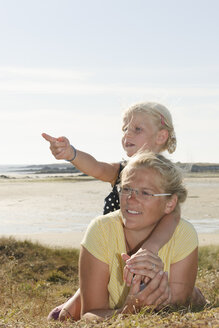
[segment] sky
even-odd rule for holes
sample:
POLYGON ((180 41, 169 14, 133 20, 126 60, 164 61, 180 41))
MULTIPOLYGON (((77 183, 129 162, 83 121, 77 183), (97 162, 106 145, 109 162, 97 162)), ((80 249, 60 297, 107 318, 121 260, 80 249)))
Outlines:
POLYGON ((112 162, 119 161, 126 156, 121 145, 121 115, 124 109, 135 103, 143 101, 156 101, 166 106, 171 111, 178 143, 176 152, 168 157, 175 161, 188 162, 219 162, 218 142, 219 138, 219 0, 186 0, 182 1, 170 0, 51 0, 0 0, 0 144, 1 148, 0 165, 12 164, 44 164, 57 162, 51 154, 48 143, 40 136, 43 131, 56 137, 65 135, 76 148, 88 152, 100 160, 112 162))

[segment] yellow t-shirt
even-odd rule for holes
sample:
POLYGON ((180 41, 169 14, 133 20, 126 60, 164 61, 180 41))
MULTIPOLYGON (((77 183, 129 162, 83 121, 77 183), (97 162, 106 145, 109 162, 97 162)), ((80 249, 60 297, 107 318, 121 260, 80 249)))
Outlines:
MULTIPOLYGON (((109 299, 109 305, 111 309, 120 308, 124 303, 130 289, 125 284, 123 280, 123 274, 124 262, 121 257, 121 253, 126 253, 126 249, 123 226, 122 218, 120 210, 113 212, 106 215, 100 216, 92 220, 81 243, 94 257, 109 265, 109 269, 110 277, 108 285, 109 299)), ((171 264, 180 261, 186 257, 197 247, 198 243, 197 233, 191 223, 183 219, 181 219, 172 237, 167 244, 162 247, 158 254, 164 264, 164 270, 169 273, 171 264)))

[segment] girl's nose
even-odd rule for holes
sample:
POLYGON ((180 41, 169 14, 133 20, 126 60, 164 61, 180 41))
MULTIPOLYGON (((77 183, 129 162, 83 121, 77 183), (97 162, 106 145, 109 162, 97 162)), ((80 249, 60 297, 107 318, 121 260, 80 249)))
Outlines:
POLYGON ((130 126, 128 127, 127 128, 125 132, 125 135, 128 136, 132 135, 133 131, 133 130, 130 126))

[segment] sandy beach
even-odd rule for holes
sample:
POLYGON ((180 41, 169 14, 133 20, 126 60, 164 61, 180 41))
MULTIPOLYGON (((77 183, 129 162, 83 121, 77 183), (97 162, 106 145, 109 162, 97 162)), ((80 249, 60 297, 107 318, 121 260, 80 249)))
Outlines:
MULTIPOLYGON (((96 216, 102 214, 103 203, 103 199, 111 189, 109 184, 94 180, 84 179, 49 178, 36 176, 35 178, 0 179, 0 204, 1 208, 0 231, 0 235, 8 237, 11 236, 21 240, 26 240, 36 241, 48 246, 57 247, 69 247, 78 248, 82 239, 88 223, 96 216)), ((205 245, 219 245, 219 177, 191 177, 184 180, 189 192, 188 198, 182 209, 182 217, 196 224, 198 232, 200 246, 205 245)))

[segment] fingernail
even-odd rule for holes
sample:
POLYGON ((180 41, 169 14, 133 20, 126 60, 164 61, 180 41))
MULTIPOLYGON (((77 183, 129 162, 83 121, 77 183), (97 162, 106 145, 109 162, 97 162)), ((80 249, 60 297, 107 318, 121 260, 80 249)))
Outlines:
POLYGON ((161 275, 163 275, 164 272, 162 270, 158 273, 161 275))

